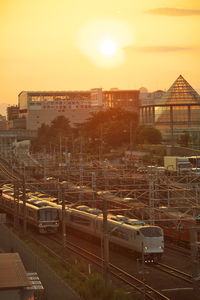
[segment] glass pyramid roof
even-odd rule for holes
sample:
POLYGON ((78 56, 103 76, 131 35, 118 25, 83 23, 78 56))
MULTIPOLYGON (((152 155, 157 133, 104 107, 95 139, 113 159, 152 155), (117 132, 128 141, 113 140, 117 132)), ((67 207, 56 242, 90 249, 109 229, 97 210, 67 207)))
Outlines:
POLYGON ((168 90, 162 97, 159 102, 159 104, 200 104, 200 96, 190 85, 183 77, 184 76, 180 75, 168 90))

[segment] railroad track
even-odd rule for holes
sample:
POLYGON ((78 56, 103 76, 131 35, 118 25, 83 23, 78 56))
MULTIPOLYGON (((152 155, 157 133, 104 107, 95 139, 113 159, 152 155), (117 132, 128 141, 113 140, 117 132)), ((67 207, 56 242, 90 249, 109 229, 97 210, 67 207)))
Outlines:
POLYGON ((181 255, 189 258, 191 254, 191 253, 190 249, 185 249, 184 247, 178 246, 177 247, 173 245, 167 244, 165 242, 165 249, 166 249, 173 252, 180 253, 181 255))
POLYGON ((145 295, 145 299, 157 300, 162 299, 168 300, 170 299, 158 291, 146 284, 142 281, 131 275, 120 268, 111 264, 109 264, 110 269, 110 273, 116 278, 134 289, 138 290, 141 293, 145 295))
POLYGON ((192 276, 184 272, 167 265, 160 263, 158 263, 154 266, 152 266, 160 271, 162 271, 171 275, 182 280, 186 281, 186 282, 191 284, 192 282, 192 276))
MULTIPOLYGON (((136 290, 145 295, 146 299, 157 300, 169 300, 169 298, 145 283, 146 282, 140 280, 122 269, 110 263, 108 266, 108 274, 115 278, 121 282, 125 285, 127 289, 132 290, 136 290)), ((66 245, 65 249, 83 258, 97 267, 101 272, 104 265, 104 262, 102 258, 80 247, 69 241, 67 241, 67 245, 66 245)), ((60 256, 60 259, 63 260, 63 256, 55 252, 50 248, 46 246, 38 240, 38 236, 35 240, 35 237, 34 240, 52 254, 53 252, 56 257, 60 256)), ((57 243, 62 247, 62 243, 60 242, 60 238, 50 237, 47 238, 57 243)))
POLYGON ((9 180, 14 181, 15 179, 15 181, 19 179, 11 173, 8 169, 8 167, 5 167, 3 163, 1 161, 0 163, 0 170, 2 174, 3 175, 9 180))

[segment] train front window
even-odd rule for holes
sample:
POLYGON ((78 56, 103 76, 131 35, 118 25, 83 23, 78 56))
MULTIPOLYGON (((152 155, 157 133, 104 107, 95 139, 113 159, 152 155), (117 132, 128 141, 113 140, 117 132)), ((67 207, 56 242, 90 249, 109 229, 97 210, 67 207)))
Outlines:
POLYGON ((47 221, 58 220, 58 214, 57 210, 49 208, 44 208, 46 209, 41 209, 39 213, 40 219, 40 221, 47 221))
POLYGON ((143 227, 145 228, 141 228, 140 231, 145 237, 160 237, 162 236, 162 232, 160 228, 158 227, 143 227))

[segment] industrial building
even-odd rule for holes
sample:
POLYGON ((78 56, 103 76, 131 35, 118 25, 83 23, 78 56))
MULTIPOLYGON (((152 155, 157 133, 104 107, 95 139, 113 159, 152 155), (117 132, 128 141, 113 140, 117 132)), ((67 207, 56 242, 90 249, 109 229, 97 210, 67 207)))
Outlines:
POLYGON ((153 104, 162 97, 165 93, 165 91, 159 90, 153 92, 143 91, 145 90, 142 90, 146 88, 141 88, 140 91, 140 97, 139 95, 140 101, 140 105, 143 106, 151 105, 153 104))
POLYGON ((161 131, 164 141, 169 142, 172 144, 176 143, 181 134, 188 133, 190 136, 193 144, 199 144, 200 140, 200 96, 183 77, 181 74, 172 85, 167 92, 163 94, 161 98, 156 100, 153 104, 140 106, 140 124, 151 125, 155 127, 161 131))
POLYGON ((42 123, 49 125, 56 117, 61 116, 66 117, 69 121, 71 126, 77 123, 83 123, 89 117, 92 112, 96 112, 102 109, 102 89, 93 89, 90 91, 85 91, 53 92, 52 91, 46 92, 39 92, 23 91, 19 94, 18 98, 19 112, 19 119, 24 121, 24 129, 31 130, 36 130, 41 127, 42 123))
POLYGON ((103 98, 104 96, 103 102, 104 100, 105 107, 112 107, 110 108, 119 107, 127 110, 134 111, 139 111, 140 101, 139 97, 140 91, 138 90, 121 90, 116 88, 112 88, 112 89, 103 92, 103 98))
POLYGON ((108 91, 103 91, 100 87, 89 91, 51 91, 47 92, 35 91, 23 91, 18 95, 19 117, 18 121, 12 122, 19 126, 16 128, 23 128, 27 130, 37 130, 44 123, 48 125, 57 117, 61 115, 67 118, 72 126, 76 124, 85 122, 91 115, 91 113, 95 113, 107 108, 120 107, 132 111, 139 111, 139 90, 126 90, 112 89, 108 91))
POLYGON ((0 131, 5 130, 7 130, 8 125, 7 127, 7 121, 5 116, 0 115, 0 131))
POLYGON ((33 300, 37 298, 35 296, 37 292, 43 292, 44 289, 38 277, 37 273, 26 272, 22 261, 18 253, 0 253, 0 270, 1 268, 0 277, 0 299, 9 300, 28 300, 32 299, 33 300))

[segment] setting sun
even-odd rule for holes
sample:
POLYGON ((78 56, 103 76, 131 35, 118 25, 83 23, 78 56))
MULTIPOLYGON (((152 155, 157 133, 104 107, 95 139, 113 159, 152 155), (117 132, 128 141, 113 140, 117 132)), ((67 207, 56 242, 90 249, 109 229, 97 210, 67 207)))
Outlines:
POLYGON ((133 32, 128 23, 120 20, 114 19, 100 19, 98 20, 93 20, 83 25, 82 26, 79 31, 77 41, 78 47, 82 53, 88 57, 91 62, 100 67, 107 68, 112 68, 120 65, 124 62, 126 58, 124 50, 125 48, 133 43, 133 32))
POLYGON ((112 56, 116 53, 117 49, 117 45, 115 41, 111 40, 103 40, 100 45, 100 52, 105 56, 112 56))

